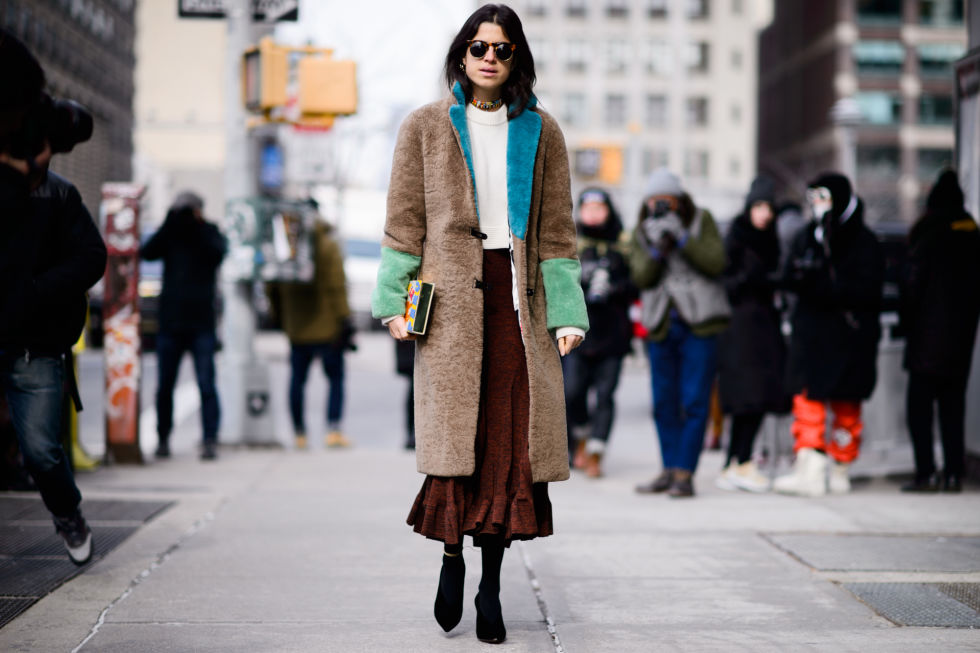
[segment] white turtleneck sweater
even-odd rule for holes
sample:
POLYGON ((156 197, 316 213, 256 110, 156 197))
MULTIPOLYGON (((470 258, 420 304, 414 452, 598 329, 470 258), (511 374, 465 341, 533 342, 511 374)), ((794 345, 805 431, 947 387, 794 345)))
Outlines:
POLYGON ((483 111, 470 104, 466 108, 466 115, 471 144, 471 150, 480 225, 480 230, 488 236, 483 242, 484 249, 509 248, 509 230, 507 204, 507 157, 508 131, 507 106, 503 105, 495 111, 483 111))

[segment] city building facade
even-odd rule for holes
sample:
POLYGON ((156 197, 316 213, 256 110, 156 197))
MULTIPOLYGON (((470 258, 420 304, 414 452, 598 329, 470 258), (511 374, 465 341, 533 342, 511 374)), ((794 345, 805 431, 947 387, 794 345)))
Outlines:
POLYGON ((619 201, 627 225, 635 221, 645 179, 652 170, 664 165, 679 175, 695 200, 726 220, 737 212, 756 169, 756 93, 758 32, 771 11, 771 3, 758 0, 521 0, 511 3, 520 16, 534 57, 538 81, 535 92, 543 107, 558 119, 566 138, 572 165, 573 192, 593 183, 608 188, 619 201))
POLYGON ((93 115, 94 128, 91 140, 78 146, 71 153, 56 155, 52 160, 51 169, 71 180, 78 188, 88 209, 97 217, 101 197, 101 185, 108 181, 130 181, 132 172, 135 16, 135 0, 0 0, 0 25, 24 42, 40 62, 46 74, 48 92, 55 97, 74 100, 85 106, 93 115))
POLYGON ((967 50, 963 0, 831 0, 776 3, 773 21, 761 36, 759 56, 759 167, 780 180, 786 191, 799 197, 807 181, 823 170, 835 168, 853 176, 858 192, 865 201, 868 221, 911 223, 920 211, 929 188, 943 167, 954 164, 954 132, 953 63, 967 50))

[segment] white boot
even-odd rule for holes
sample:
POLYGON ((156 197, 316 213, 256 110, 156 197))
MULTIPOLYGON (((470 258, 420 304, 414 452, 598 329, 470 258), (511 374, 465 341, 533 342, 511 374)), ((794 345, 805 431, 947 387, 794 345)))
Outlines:
POLYGON ((848 494, 851 490, 851 484, 849 478, 849 463, 844 463, 835 462, 830 466, 829 483, 829 491, 834 494, 848 494))
POLYGON ((773 489, 777 492, 786 494, 817 497, 825 495, 827 491, 826 473, 828 464, 827 457, 824 453, 811 448, 802 448, 797 453, 793 471, 786 475, 776 478, 773 484, 773 489))

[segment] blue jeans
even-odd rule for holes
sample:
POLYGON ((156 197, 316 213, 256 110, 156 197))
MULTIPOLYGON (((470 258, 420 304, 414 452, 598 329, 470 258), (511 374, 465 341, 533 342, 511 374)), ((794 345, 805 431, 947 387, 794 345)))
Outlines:
POLYGON ((201 398, 201 411, 203 438, 204 442, 216 442, 220 418, 220 406, 215 381, 216 376, 214 358, 216 347, 216 334, 211 330, 184 332, 158 332, 156 345, 158 362, 158 386, 156 400, 158 436, 162 442, 168 439, 173 427, 173 395, 181 360, 185 351, 191 353, 201 398))
POLYGON ((686 324, 673 317, 665 341, 647 343, 651 368, 653 399, 653 413, 660 443, 664 468, 682 469, 692 472, 696 469, 703 442, 709 410, 711 388, 716 371, 717 359, 717 344, 715 336, 701 337, 694 335, 686 324))
POLYGON ((344 394, 344 349, 342 344, 326 342, 325 343, 291 344, 291 377, 289 395, 290 410, 295 433, 306 433, 304 413, 304 401, 305 387, 310 366, 314 358, 319 357, 329 384, 327 408, 327 422, 329 428, 338 428, 342 417, 344 394))
POLYGON ((21 355, 15 358, 9 357, 0 359, 0 385, 5 393, 22 455, 26 465, 40 491, 43 501, 50 512, 58 517, 68 517, 74 514, 81 500, 66 453, 62 447, 64 362, 60 357, 26 357, 21 355))

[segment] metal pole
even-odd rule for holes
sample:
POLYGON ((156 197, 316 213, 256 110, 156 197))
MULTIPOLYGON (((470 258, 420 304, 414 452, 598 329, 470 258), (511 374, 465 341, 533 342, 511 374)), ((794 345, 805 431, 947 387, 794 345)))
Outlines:
MULTIPOLYGON (((222 404, 222 442, 265 445, 275 443, 275 437, 269 407, 268 369, 257 359, 253 345, 255 330, 255 317, 250 298, 250 283, 223 273, 221 282, 224 304, 223 327, 223 373, 220 378, 220 397, 222 404)), ((226 148, 224 191, 226 207, 230 201, 255 196, 254 159, 249 135, 246 126, 246 116, 241 98, 241 56, 250 44, 251 35, 251 0, 228 0, 226 4, 227 20, 226 84, 225 104, 226 148)))

